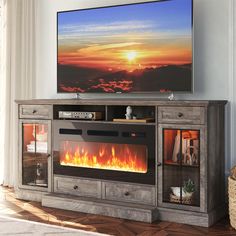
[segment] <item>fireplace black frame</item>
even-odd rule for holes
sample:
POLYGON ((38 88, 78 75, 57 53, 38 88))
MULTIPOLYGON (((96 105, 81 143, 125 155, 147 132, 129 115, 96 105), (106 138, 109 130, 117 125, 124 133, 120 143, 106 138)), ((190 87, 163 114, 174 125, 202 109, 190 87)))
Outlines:
POLYGON ((155 125, 146 124, 148 125, 122 124, 111 124, 100 122, 73 121, 69 120, 54 120, 53 135, 54 135, 53 150, 53 173, 57 175, 61 175, 81 177, 94 178, 98 179, 118 181, 144 184, 155 185, 155 144, 155 125), (60 165, 59 155, 60 143, 62 141, 77 141, 98 142, 122 144, 138 144, 147 146, 148 154, 148 168, 146 173, 141 173, 121 171, 87 168, 82 167, 64 166, 60 165))

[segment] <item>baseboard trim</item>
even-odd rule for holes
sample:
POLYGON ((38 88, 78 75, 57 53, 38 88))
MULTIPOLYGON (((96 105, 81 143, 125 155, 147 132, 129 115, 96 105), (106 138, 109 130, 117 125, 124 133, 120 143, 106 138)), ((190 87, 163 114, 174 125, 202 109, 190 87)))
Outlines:
POLYGON ((151 223, 157 220, 174 222, 179 223, 192 225, 205 227, 209 227, 215 223, 227 214, 227 209, 226 205, 220 207, 214 210, 209 213, 195 212, 182 210, 173 209, 156 207, 152 206, 129 203, 116 202, 107 200, 98 199, 82 197, 73 197, 71 196, 69 200, 67 195, 59 194, 47 194, 42 197, 42 205, 48 207, 74 211, 86 213, 103 215, 113 217, 151 223))
POLYGON ((42 196, 42 206, 50 207, 55 208, 74 211, 86 213, 103 215, 113 217, 132 220, 137 221, 146 222, 150 223, 158 219, 158 211, 155 207, 146 205, 127 203, 116 202, 107 200, 103 200, 90 198, 78 197, 72 197, 71 196, 69 200, 67 195, 50 194, 42 196))
POLYGON ((209 227, 225 216, 226 216, 227 212, 226 204, 214 210, 209 213, 196 212, 179 210, 173 209, 161 208, 157 208, 158 210, 159 216, 159 220, 163 221, 167 221, 179 223, 192 225, 205 227, 209 227))
POLYGON ((15 191, 15 195, 17 199, 20 199, 28 201, 33 201, 40 202, 42 201, 42 197, 46 194, 48 194, 48 192, 43 192, 31 190, 22 189, 24 190, 18 189, 16 190, 15 191))

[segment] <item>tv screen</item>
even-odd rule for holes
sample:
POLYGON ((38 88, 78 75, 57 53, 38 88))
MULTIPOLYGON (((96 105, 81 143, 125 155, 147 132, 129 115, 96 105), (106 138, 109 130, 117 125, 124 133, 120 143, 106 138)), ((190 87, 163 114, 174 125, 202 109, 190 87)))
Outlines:
POLYGON ((77 10, 61 12, 57 12, 57 34, 58 42, 57 65, 57 90, 61 93, 124 93, 157 92, 192 92, 192 0, 166 0, 117 6, 77 10))

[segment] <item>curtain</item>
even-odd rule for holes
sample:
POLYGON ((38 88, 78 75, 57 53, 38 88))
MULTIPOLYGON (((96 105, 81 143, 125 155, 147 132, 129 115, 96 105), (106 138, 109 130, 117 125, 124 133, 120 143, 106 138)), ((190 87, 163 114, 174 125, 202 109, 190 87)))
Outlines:
POLYGON ((30 99, 34 97, 35 87, 34 81, 35 77, 36 49, 35 51, 36 43, 35 31, 36 19, 35 0, 3 0, 4 24, 3 53, 3 67, 1 77, 2 82, 0 90, 1 98, 1 110, 0 135, 1 137, 0 158, 2 162, 1 168, 3 185, 8 186, 15 186, 17 182, 18 152, 18 125, 17 121, 18 117, 18 110, 15 101, 17 99, 30 99))
MULTIPOLYGON (((5 9, 3 9, 3 0, 0 0, 0 91, 3 86, 3 74, 5 62, 5 60, 3 62, 3 58, 5 59, 4 51, 6 50, 2 50, 5 48, 5 42, 4 38, 5 34, 5 25, 4 27, 5 21, 5 17, 6 19, 5 13, 5 9)), ((0 184, 2 184, 3 180, 3 158, 0 158, 0 168, 1 166, 0 173, 0 184)), ((2 110, 3 103, 1 102, 2 100, 2 93, 0 93, 0 123, 2 123, 2 110)), ((3 138, 1 130, 0 133, 0 149, 2 148, 3 144, 3 138)))

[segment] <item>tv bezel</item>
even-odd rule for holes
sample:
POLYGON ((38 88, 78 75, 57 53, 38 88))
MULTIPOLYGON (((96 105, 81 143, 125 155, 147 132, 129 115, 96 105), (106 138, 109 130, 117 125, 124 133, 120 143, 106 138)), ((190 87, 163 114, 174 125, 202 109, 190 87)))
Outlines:
POLYGON ((192 2, 191 17, 191 36, 192 54, 192 58, 191 79, 191 90, 187 91, 174 91, 162 92, 158 90, 154 91, 149 91, 119 92, 82 92, 84 93, 79 92, 75 92, 59 91, 58 86, 58 15, 61 13, 79 11, 83 11, 96 9, 109 8, 116 7, 133 5, 146 4, 158 2, 173 1, 173 0, 152 0, 150 1, 124 4, 114 5, 109 5, 98 7, 81 8, 77 9, 61 11, 57 11, 57 21, 56 19, 57 25, 57 31, 56 29, 57 35, 57 56, 57 60, 56 58, 57 63, 56 68, 57 66, 57 71, 56 75, 57 81, 57 94, 75 94, 79 95, 80 94, 86 95, 92 94, 96 95, 97 94, 101 95, 101 94, 105 95, 126 94, 145 94, 149 95, 172 94, 193 94, 194 92, 194 40, 194 0, 188 0, 192 2))

